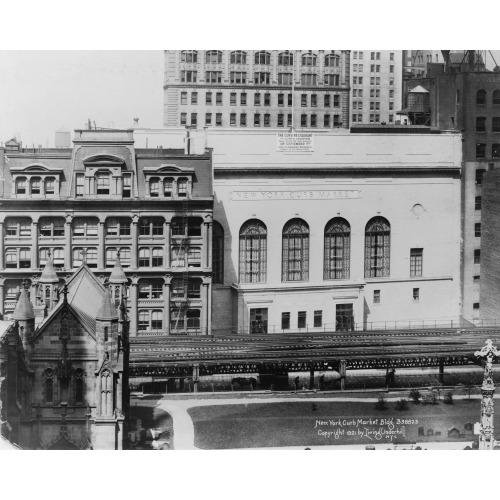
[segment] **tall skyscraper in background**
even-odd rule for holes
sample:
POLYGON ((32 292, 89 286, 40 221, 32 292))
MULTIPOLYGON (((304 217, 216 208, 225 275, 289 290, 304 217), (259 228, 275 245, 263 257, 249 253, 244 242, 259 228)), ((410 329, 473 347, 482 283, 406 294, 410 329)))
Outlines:
POLYGON ((165 56, 164 101, 164 125, 168 127, 186 126, 201 127, 257 127, 333 128, 338 127, 349 128, 350 51, 340 50, 238 50, 230 51, 208 50, 190 50, 174 51, 166 50, 165 56))
POLYGON ((401 110, 402 100, 402 76, 403 66, 402 51, 374 51, 351 51, 351 123, 393 123, 397 122, 396 113, 401 110))

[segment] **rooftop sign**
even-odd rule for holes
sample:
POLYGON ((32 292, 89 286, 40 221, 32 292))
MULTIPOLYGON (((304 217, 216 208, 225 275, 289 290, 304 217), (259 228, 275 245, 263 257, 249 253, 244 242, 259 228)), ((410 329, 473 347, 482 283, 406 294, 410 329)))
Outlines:
POLYGON ((309 152, 313 151, 313 133, 303 133, 292 132, 288 133, 277 133, 277 150, 287 152, 309 152))

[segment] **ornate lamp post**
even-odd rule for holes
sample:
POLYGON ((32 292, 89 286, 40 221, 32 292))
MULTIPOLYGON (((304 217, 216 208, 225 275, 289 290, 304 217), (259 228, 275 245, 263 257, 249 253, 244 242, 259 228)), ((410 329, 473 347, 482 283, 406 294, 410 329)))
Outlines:
POLYGON ((492 373, 492 365, 494 358, 499 357, 500 353, 492 344, 492 340, 488 339, 485 346, 479 351, 475 352, 475 356, 485 360, 483 385, 481 386, 482 396, 480 429, 479 450, 492 450, 496 444, 493 433, 494 429, 493 419, 494 413, 494 409, 493 396, 495 389, 492 373))

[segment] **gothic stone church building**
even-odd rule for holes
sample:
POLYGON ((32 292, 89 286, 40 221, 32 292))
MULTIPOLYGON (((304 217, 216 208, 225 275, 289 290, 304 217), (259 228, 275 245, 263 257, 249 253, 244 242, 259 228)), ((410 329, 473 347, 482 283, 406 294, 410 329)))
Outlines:
POLYGON ((25 449, 123 449, 126 432, 126 416, 128 408, 128 322, 125 303, 126 291, 126 278, 118 259, 108 280, 109 290, 92 272, 84 262, 61 287, 50 256, 38 282, 35 303, 31 302, 27 282, 20 292, 11 321, 2 321, 0 331, 0 359, 2 435, 25 449))

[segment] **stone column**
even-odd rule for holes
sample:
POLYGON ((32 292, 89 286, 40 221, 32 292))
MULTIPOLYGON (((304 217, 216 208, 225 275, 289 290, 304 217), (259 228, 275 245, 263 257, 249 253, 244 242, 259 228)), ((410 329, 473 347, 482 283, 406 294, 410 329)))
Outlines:
POLYGON ((164 278, 163 294, 164 304, 163 318, 164 328, 165 333, 168 335, 170 334, 170 288, 172 277, 171 275, 165 275, 164 278))
POLYGON ((67 213, 65 223, 65 264, 64 269, 72 269, 72 222, 73 216, 68 214, 67 213))
POLYGON ((132 217, 132 227, 131 234, 132 238, 131 261, 131 269, 138 269, 138 227, 139 217, 136 213, 132 217))
POLYGON ((346 361, 344 360, 340 360, 339 364, 340 382, 341 390, 345 390, 346 370, 346 361))
POLYGON ((39 241, 38 232, 38 220, 33 220, 31 226, 32 238, 32 242, 31 253, 32 251, 31 260, 31 268, 34 269, 39 268, 38 242, 39 241))
POLYGON ((212 266, 212 252, 213 224, 213 220, 211 216, 210 219, 207 224, 207 257, 206 268, 211 268, 212 266))
POLYGON ((166 269, 170 269, 170 249, 171 241, 170 243, 171 238, 170 233, 170 220, 166 220, 163 224, 163 232, 165 239, 165 244, 163 248, 163 252, 164 256, 163 265, 166 269))
POLYGON ((5 266, 4 261, 4 254, 5 250, 4 245, 4 222, 2 219, 0 222, 0 269, 4 269, 5 266))
POLYGON ((209 333, 209 327, 210 309, 209 311, 210 303, 210 291, 211 277, 203 277, 201 296, 202 300, 201 323, 201 334, 208 335, 209 333))
POLYGON ((193 368, 193 392, 196 393, 198 392, 199 372, 199 367, 198 365, 194 365, 193 368))
POLYGON ((105 269, 105 244, 104 221, 99 220, 98 231, 98 261, 97 265, 98 269, 105 269))
POLYGON ((137 336, 137 331, 138 309, 138 293, 137 289, 138 285, 138 281, 139 279, 137 275, 132 276, 130 292, 130 336, 137 336))
POLYGON ((4 290, 5 280, 3 276, 0 276, 0 319, 4 320, 3 319, 4 315, 4 290))
POLYGON ((314 378, 315 380, 314 371, 314 367, 311 367, 310 370, 309 387, 310 390, 314 389, 314 378))

